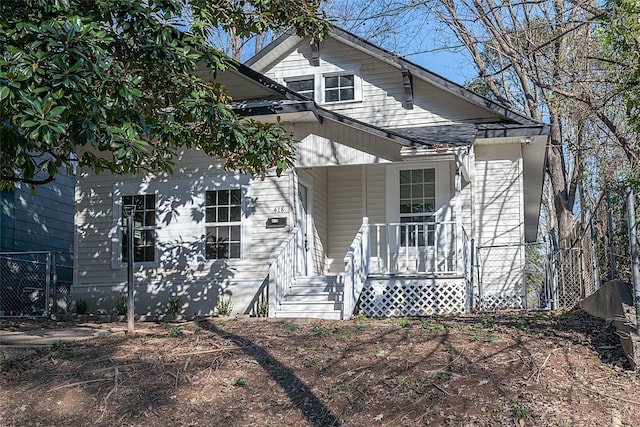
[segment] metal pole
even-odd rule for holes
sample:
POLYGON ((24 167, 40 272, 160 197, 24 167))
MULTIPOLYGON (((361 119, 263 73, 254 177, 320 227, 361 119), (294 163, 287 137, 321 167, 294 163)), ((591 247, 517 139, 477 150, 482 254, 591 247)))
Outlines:
POLYGON ((596 256, 596 235, 593 222, 594 220, 592 216, 590 223, 591 251, 590 255, 591 261, 591 266, 593 273, 594 291, 601 287, 596 256))
POLYGON ((609 243, 610 259, 611 269, 610 273, 611 275, 610 280, 615 280, 617 277, 617 273, 615 253, 614 231, 613 219, 611 210, 610 195, 608 188, 607 187, 606 194, 607 209, 608 223, 608 235, 609 243))
POLYGON ((638 243, 636 231, 635 200, 635 196, 633 191, 629 186, 627 189, 627 206, 628 224, 630 247, 632 266, 632 273, 634 294, 634 298, 636 313, 636 327, 640 322, 640 272, 638 260, 638 243))
POLYGON ((128 294, 127 317, 127 331, 128 335, 133 336, 134 332, 134 262, 134 220, 135 206, 130 205, 125 207, 125 212, 127 219, 127 269, 128 275, 127 286, 128 294))

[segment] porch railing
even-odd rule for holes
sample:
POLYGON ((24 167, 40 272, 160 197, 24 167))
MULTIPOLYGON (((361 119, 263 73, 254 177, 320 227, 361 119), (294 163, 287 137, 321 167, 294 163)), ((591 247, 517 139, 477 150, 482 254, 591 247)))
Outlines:
POLYGON ((457 225, 455 221, 437 222, 378 223, 369 225, 371 243, 371 260, 370 273, 375 274, 465 274, 464 244, 457 237, 457 225))
POLYGON ((297 225, 291 232, 283 243, 278 247, 269 261, 269 317, 274 317, 276 311, 280 309, 281 302, 286 294, 287 288, 294 280, 297 262, 297 249, 296 238, 298 234, 299 227, 297 225))
POLYGON ((365 217, 361 226, 350 246, 344 258, 345 266, 343 308, 343 319, 348 319, 354 310, 369 274, 370 256, 370 248, 369 227, 368 218, 365 217))

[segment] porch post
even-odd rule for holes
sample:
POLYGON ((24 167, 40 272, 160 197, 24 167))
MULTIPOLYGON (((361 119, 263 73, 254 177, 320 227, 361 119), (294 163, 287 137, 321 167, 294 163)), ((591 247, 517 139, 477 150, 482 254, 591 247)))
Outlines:
POLYGON ((459 151, 456 156, 455 183, 455 236, 456 248, 455 255, 456 259, 455 264, 456 273, 464 273, 466 261, 463 257, 463 247, 464 243, 463 239, 462 220, 462 211, 461 192, 462 183, 461 170, 462 164, 461 154, 459 151))

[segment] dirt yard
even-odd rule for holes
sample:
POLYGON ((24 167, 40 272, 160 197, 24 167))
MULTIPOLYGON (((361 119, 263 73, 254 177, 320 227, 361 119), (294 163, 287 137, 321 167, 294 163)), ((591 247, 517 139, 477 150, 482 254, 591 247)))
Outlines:
MULTIPOLYGON (((562 314, 508 314, 446 318, 339 321, 235 319, 165 324, 139 323, 137 336, 129 338, 120 333, 71 344, 61 344, 42 349, 0 348, 0 426, 364 426, 640 426, 640 376, 629 370, 623 354, 610 326, 577 310, 562 314)), ((54 323, 3 321, 4 329, 58 327, 54 323)))

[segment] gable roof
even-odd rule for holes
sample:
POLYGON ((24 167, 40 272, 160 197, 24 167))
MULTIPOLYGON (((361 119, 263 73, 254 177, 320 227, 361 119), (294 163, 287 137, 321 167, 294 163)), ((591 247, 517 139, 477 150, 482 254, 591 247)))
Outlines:
POLYGON ((309 99, 274 81, 243 64, 236 64, 236 69, 229 69, 218 75, 215 80, 220 83, 224 83, 233 99, 232 108, 238 114, 244 116, 260 116, 262 120, 269 116, 287 117, 293 121, 300 120, 308 120, 309 115, 321 122, 325 119, 337 122, 393 141, 407 147, 448 145, 449 146, 462 146, 471 145, 475 139, 477 132, 473 126, 468 124, 459 124, 432 126, 417 133, 415 128, 410 131, 384 128, 360 121, 320 106, 314 101, 309 99), (457 135, 454 139, 443 137, 457 135))
MULTIPOLYGON (((413 76, 421 79, 453 95, 490 111, 500 117, 505 125, 512 124, 528 126, 544 126, 544 124, 530 118, 503 105, 498 102, 477 94, 456 83, 449 80, 387 50, 375 45, 360 37, 336 27, 332 27, 329 32, 329 36, 381 60, 400 70, 406 70, 413 76)), ((292 31, 288 31, 277 38, 245 63, 248 66, 259 71, 264 71, 270 65, 276 62, 293 49, 303 40, 292 31)))

